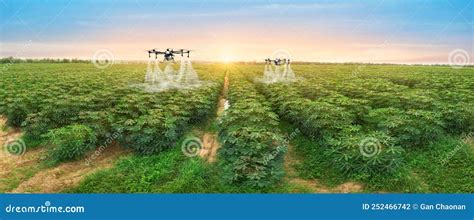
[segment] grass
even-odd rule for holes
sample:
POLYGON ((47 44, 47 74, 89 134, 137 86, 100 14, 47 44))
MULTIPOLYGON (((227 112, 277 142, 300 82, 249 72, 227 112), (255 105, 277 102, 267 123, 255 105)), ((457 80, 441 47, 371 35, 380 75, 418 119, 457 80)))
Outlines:
MULTIPOLYGON (((76 187, 65 190, 65 192, 74 193, 223 193, 233 193, 260 192, 250 189, 245 189, 223 182, 221 175, 222 171, 218 163, 208 164, 198 157, 187 157, 182 153, 180 144, 184 138, 180 139, 175 146, 159 154, 147 156, 132 155, 119 160, 112 168, 101 170, 85 177, 83 181, 76 187)), ((202 122, 190 128, 190 135, 199 136, 204 132, 216 133, 218 130, 216 117, 209 117, 202 122)), ((270 190, 285 191, 282 187, 277 189, 268 189, 264 192, 269 192, 270 190)))
MULTIPOLYGON (((323 153, 324 145, 299 133, 291 140, 295 153, 302 161, 296 168, 298 177, 305 179, 316 179, 325 186, 334 187, 344 182, 353 181, 363 183, 365 192, 394 192, 427 193, 459 193, 474 192, 474 152, 472 143, 468 144, 461 142, 460 136, 451 136, 443 137, 433 144, 412 150, 407 150, 405 157, 407 165, 397 173, 390 175, 381 175, 368 179, 349 178, 340 173, 329 164, 323 153)), ((176 146, 160 154, 151 156, 143 156, 133 155, 119 160, 114 167, 102 170, 89 175, 76 187, 67 190, 64 192, 85 193, 121 193, 125 192, 136 193, 295 193, 308 193, 312 190, 300 185, 284 181, 279 185, 266 189, 261 190, 245 189, 225 183, 220 177, 221 171, 218 163, 208 164, 198 157, 190 158, 182 154, 179 142, 176 146)), ((17 168, 9 177, 0 180, 0 193, 15 189, 22 182, 32 177, 46 165, 41 165, 17 168)), ((209 119, 191 130, 197 131, 216 132, 218 127, 215 119, 209 119)), ((296 130, 293 126, 285 122, 281 122, 281 129, 289 134, 296 130)))
POLYGON ((109 169, 102 170, 86 177, 76 189, 71 190, 71 192, 117 193, 124 192, 136 193, 145 192, 192 192, 201 189, 203 183, 201 174, 204 170, 204 165, 195 159, 187 160, 178 147, 158 155, 148 156, 141 156, 135 155, 119 160, 115 166, 109 169))
MULTIPOLYGON (((371 178, 363 177, 348 177, 338 171, 328 163, 328 159, 324 155, 325 147, 323 143, 311 139, 299 133, 291 141, 296 155, 301 159, 296 169, 298 177, 309 180, 317 178, 319 183, 330 188, 349 181, 363 183, 365 192, 439 193, 474 193, 474 151, 472 145, 462 144, 459 136, 450 136, 442 137, 434 143, 414 149, 407 150, 405 154, 406 165, 394 174, 381 174, 371 178)), ((207 163, 197 157, 193 158, 187 157, 182 153, 179 142, 176 146, 156 155, 148 156, 131 155, 117 161, 114 166, 88 175, 77 187, 67 189, 66 192, 89 193, 205 193, 270 193, 311 192, 311 189, 299 184, 284 181, 279 185, 267 189, 259 190, 240 188, 224 182, 221 177, 222 171, 218 161, 212 164, 207 163)), ((33 164, 35 165, 16 168, 11 175, 0 180, 0 192, 12 190, 24 181, 34 176, 37 172, 50 166, 43 164, 33 164)), ((349 66, 316 65, 312 68, 294 66, 303 72, 311 70, 311 74, 330 71, 336 74, 341 72, 340 68, 344 68, 348 73, 355 68, 349 66)), ((218 132, 218 124, 214 112, 204 122, 189 129, 195 132, 218 132)), ((36 137, 26 137, 22 137, 29 149, 40 146, 41 140, 36 137)), ((281 130, 291 133, 295 130, 294 126, 282 121, 281 130)), ((387 69, 399 72, 401 68, 410 68, 412 67, 388 66, 387 69)), ((1 125, 0 130, 7 131, 9 127, 1 125)), ((374 73, 384 66, 374 66, 374 73)), ((433 71, 439 69, 439 67, 433 67, 433 71)))
MULTIPOLYGON (((86 176, 79 186, 65 190, 64 192, 71 193, 278 193, 301 192, 308 192, 308 190, 296 185, 289 184, 284 182, 280 185, 270 188, 258 190, 253 189, 243 188, 224 182, 221 177, 222 172, 221 167, 218 162, 210 164, 205 162, 199 157, 187 157, 182 153, 180 144, 182 140, 179 140, 175 146, 157 155, 145 156, 133 155, 121 159, 111 168, 101 170, 86 176)), ((198 125, 193 128, 191 133, 202 132, 217 132, 215 119, 209 119, 198 125)))
POLYGON ((473 146, 462 143, 459 137, 444 137, 435 143, 429 146, 427 150, 421 149, 411 152, 407 156, 412 170, 422 179, 427 186, 427 192, 444 193, 449 193, 474 192, 474 157, 473 146))
MULTIPOLYGON (((348 178, 331 167, 323 154, 324 146, 316 141, 310 139, 302 134, 298 134, 292 141, 296 154, 302 158, 302 162, 297 168, 298 176, 304 179, 318 179, 320 183, 330 187, 349 181, 354 181, 364 183, 364 192, 393 192, 416 193, 459 193, 474 192, 474 153, 473 146, 462 142, 460 136, 449 136, 443 137, 435 143, 413 150, 407 150, 405 157, 406 165, 399 171, 391 175, 383 174, 370 178, 348 178)), ((295 128, 291 125, 282 121, 282 130, 290 132, 295 128)))
POLYGON ((0 193, 8 192, 9 191, 13 190, 18 187, 21 183, 31 178, 32 177, 41 170, 47 168, 43 165, 33 165, 31 166, 23 167, 19 167, 10 173, 9 172, 9 176, 4 178, 0 179, 0 193))
MULTIPOLYGON (((299 133, 290 141, 293 146, 295 155, 299 158, 301 158, 301 163, 295 167, 298 175, 301 178, 309 180, 312 179, 318 179, 320 183, 330 187, 333 187, 350 180, 337 172, 332 166, 328 164, 327 159, 323 154, 324 150, 324 146, 317 142, 307 137, 301 133, 299 133)), ((295 130, 296 128, 287 122, 281 120, 280 124, 281 130, 289 134, 295 130)))
MULTIPOLYGON (((214 193, 223 192, 230 193, 259 192, 248 189, 242 189, 225 183, 221 181, 219 166, 216 164, 208 164, 198 157, 192 158, 184 156, 179 147, 175 147, 165 152, 151 156, 140 156, 134 155, 120 160, 111 168, 99 171, 88 176, 76 187, 65 191, 65 192, 82 193, 188 193, 214 193)), ((278 191, 283 191, 280 187, 278 191)))

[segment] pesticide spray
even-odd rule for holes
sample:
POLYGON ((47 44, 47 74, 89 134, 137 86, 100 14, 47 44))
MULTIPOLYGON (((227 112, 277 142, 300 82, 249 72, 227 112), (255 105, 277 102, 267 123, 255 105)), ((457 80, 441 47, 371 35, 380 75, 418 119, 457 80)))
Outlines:
MULTIPOLYGON (((193 67, 190 59, 189 58, 189 50, 187 51, 188 55, 187 57, 182 56, 179 67, 177 71, 173 67, 175 63, 173 54, 175 51, 169 49, 165 52, 156 51, 154 49, 148 52, 158 53, 161 54, 165 54, 164 65, 164 71, 160 67, 160 62, 155 58, 154 62, 150 55, 147 65, 144 83, 139 83, 131 85, 131 87, 138 88, 142 89, 148 92, 159 92, 170 89, 192 89, 201 86, 204 82, 200 80, 196 72, 193 67), (168 57, 167 54, 171 54, 168 57)), ((178 51, 182 55, 186 51, 182 49, 178 51)))
POLYGON ((268 59, 265 60, 265 64, 263 78, 258 81, 265 83, 288 82, 292 82, 296 80, 296 78, 294 72, 291 67, 289 59, 278 59, 278 58, 274 60, 268 59))
POLYGON ((152 64, 151 65, 152 60, 150 59, 149 58, 147 65, 146 73, 145 78, 145 83, 151 83, 152 79, 152 74, 153 76, 152 70, 152 66, 151 68, 152 64))
POLYGON ((161 80, 164 79, 164 74, 159 65, 159 63, 156 59, 154 65, 155 65, 153 73, 153 75, 152 79, 151 84, 154 84, 161 83, 161 80))

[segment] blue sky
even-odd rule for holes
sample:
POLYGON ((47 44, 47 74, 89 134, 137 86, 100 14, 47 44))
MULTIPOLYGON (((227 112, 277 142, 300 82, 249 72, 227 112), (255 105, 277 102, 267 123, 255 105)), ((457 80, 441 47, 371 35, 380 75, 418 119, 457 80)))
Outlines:
POLYGON ((279 49, 288 51, 294 60, 344 62, 350 61, 416 63, 446 63, 448 54, 455 49, 463 49, 473 57, 474 31, 473 17, 474 11, 474 0, 370 0, 366 1, 352 0, 326 1, 243 1, 197 0, 193 1, 113 0, 96 1, 88 0, 24 0, 0 0, 0 38, 1 44, 0 56, 15 56, 29 58, 51 57, 90 58, 98 49, 109 49, 117 59, 145 59, 144 50, 150 48, 188 48, 196 50, 195 60, 259 60, 279 49))

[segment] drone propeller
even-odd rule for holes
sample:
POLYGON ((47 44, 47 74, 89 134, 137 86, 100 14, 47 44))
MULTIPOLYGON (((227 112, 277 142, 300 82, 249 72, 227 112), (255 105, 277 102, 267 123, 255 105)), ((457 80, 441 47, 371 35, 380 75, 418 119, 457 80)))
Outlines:
POLYGON ((182 56, 184 56, 186 53, 188 58, 189 58, 191 50, 192 51, 194 50, 180 49, 177 50, 170 48, 165 49, 167 50, 161 51, 156 50, 156 48, 154 48, 150 50, 146 50, 149 54, 149 58, 150 58, 152 53, 154 53, 157 58, 158 53, 159 54, 164 54, 166 58, 168 56, 169 56, 173 57, 174 55, 179 54, 182 56))

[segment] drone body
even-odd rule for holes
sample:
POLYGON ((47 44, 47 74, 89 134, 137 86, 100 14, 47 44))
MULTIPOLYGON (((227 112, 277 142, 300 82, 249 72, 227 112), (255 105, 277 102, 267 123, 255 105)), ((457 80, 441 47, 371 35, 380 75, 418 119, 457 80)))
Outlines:
POLYGON ((271 60, 273 59, 268 58, 266 60, 265 58, 265 63, 268 64, 273 64, 278 66, 284 64, 290 64, 290 59, 282 59, 278 58, 271 60))
POLYGON ((149 50, 147 50, 150 59, 152 54, 155 54, 155 59, 158 59, 158 55, 164 55, 164 59, 163 61, 171 62, 175 62, 174 57, 177 54, 182 56, 183 57, 186 53, 188 58, 189 58, 191 50, 182 49, 176 50, 168 48, 164 51, 159 51, 155 49, 149 50))

